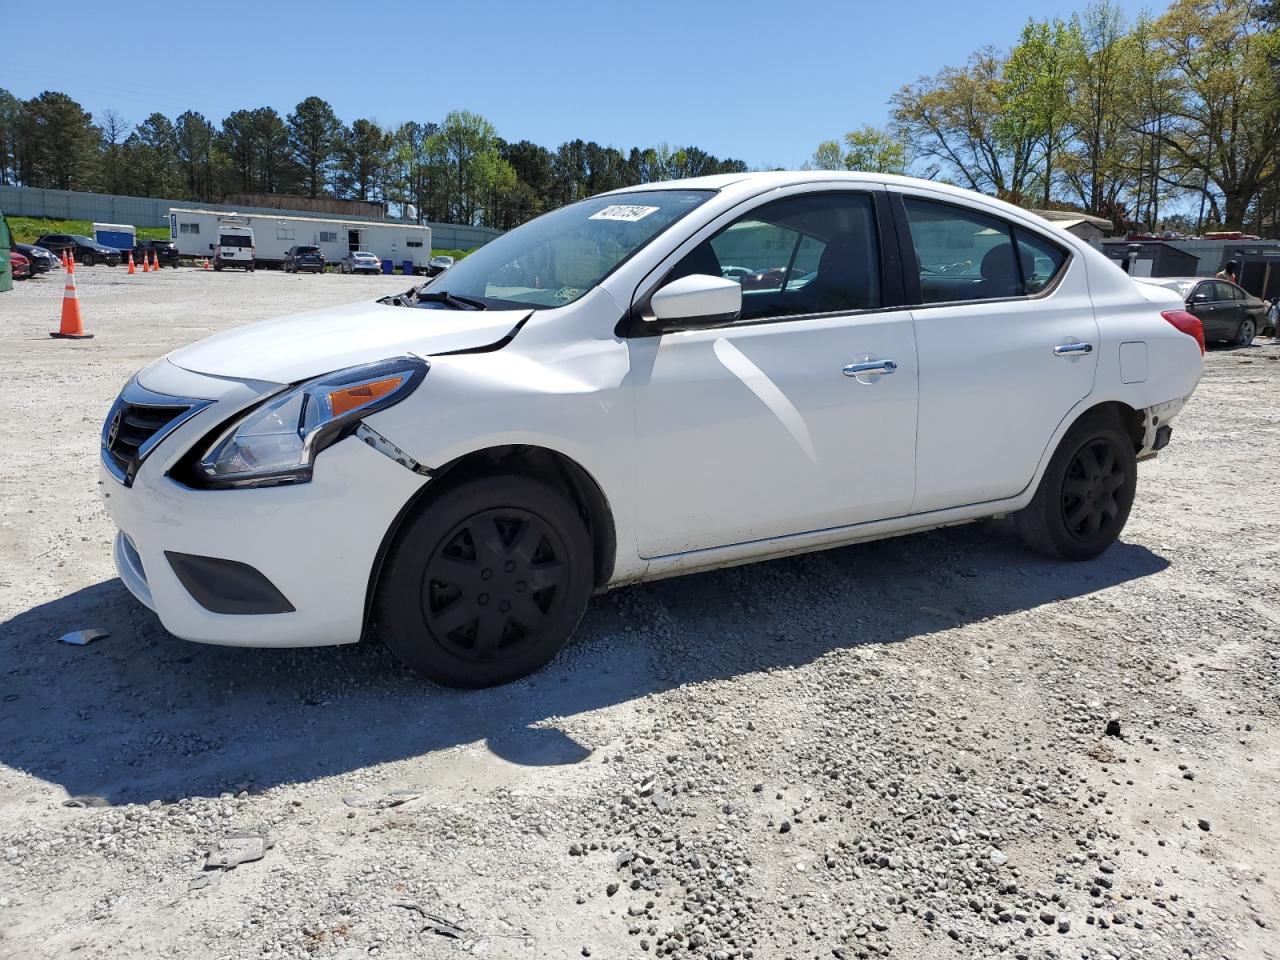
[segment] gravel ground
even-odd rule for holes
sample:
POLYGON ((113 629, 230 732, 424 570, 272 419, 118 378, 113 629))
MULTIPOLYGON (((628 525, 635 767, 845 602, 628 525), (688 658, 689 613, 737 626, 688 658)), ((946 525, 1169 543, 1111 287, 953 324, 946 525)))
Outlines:
POLYGON ((103 267, 77 272, 90 342, 54 342, 62 278, 43 276, 0 296, 0 831, 0 957, 526 957, 913 957, 1280 957, 1280 696, 1280 624, 1276 466, 1280 459, 1280 347, 1210 352, 1205 378, 1160 459, 1142 466, 1138 502, 1122 541, 1095 563, 1068 566, 1025 553, 1006 523, 987 523, 624 589, 593 601, 576 640, 552 666, 524 682, 476 694, 439 689, 413 678, 379 646, 260 652, 199 646, 170 638, 114 577, 108 553, 112 530, 95 487, 100 418, 131 371, 172 347, 253 318, 402 289, 403 279, 173 271, 134 277, 103 267), (83 648, 54 642, 62 632, 100 627, 111 635, 83 648))

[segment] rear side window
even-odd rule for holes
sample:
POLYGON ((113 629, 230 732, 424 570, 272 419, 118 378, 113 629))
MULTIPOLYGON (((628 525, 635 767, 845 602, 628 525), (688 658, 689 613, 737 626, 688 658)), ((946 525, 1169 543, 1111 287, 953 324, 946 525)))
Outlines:
POLYGON ((943 303, 1018 297, 1041 292, 1054 280, 1067 260, 1065 249, 996 217, 953 205, 909 197, 903 197, 916 258, 922 303, 943 303))
POLYGON ((1016 240, 1021 265, 1024 271, 1025 294, 1035 294, 1041 292, 1055 279, 1067 259, 1063 249, 1021 228, 1015 227, 1013 232, 1016 240))
POLYGON ((791 197, 762 205, 732 223, 690 252, 672 271, 666 282, 693 274, 706 274, 735 280, 743 287, 742 321, 877 308, 881 305, 880 262, 874 206, 869 195, 854 192, 791 197))

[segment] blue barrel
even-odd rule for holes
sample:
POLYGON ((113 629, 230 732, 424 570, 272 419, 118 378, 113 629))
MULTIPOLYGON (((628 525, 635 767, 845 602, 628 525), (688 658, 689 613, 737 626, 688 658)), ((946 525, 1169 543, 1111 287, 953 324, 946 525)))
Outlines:
POLYGON ((402 262, 402 271, 404 276, 412 276, 414 272, 413 262, 410 260, 406 260, 402 262))
POLYGON ((390 275, 393 273, 394 263, 391 259, 384 259, 381 261, 382 271, 383 275, 390 275))

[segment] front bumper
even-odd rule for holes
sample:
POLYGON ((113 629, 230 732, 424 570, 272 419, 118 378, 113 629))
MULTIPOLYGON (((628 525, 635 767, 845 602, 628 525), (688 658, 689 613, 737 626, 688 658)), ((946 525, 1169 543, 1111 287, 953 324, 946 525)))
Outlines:
MULTIPOLYGON (((131 487, 123 485, 103 463, 99 475, 107 509, 118 529, 114 552, 117 569, 130 592, 158 615, 166 630, 181 638, 206 643, 259 647, 317 646, 357 641, 361 635, 371 574, 383 540, 399 511, 427 480, 352 437, 319 454, 311 483, 263 489, 204 490, 187 487, 167 476, 170 468, 191 445, 244 404, 223 398, 204 409, 163 440, 137 470, 131 487), (168 552, 228 560, 254 568, 276 588, 294 609, 282 613, 236 614, 213 612, 196 599, 174 570, 168 552)), ((190 387, 207 378, 187 373, 192 380, 184 395, 200 395, 190 387)))

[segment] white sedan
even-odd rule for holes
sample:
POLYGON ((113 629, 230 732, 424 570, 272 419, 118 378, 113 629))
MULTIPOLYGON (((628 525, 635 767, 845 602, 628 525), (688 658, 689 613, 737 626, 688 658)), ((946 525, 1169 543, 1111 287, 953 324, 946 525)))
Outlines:
POLYGON ((481 687, 521 677, 548 662, 571 636, 591 595, 615 586, 1013 513, 1028 544, 1056 557, 1088 561, 1117 540, 1135 498, 1137 461, 1156 455, 1202 372, 1202 330, 1175 292, 1136 284, 1100 252, 1022 209, 946 185, 890 176, 813 172, 727 175, 629 188, 560 208, 492 241, 429 284, 383 300, 303 313, 222 333, 154 361, 127 384, 104 424, 101 456, 107 505, 119 530, 114 553, 123 582, 179 638, 258 647, 356 642, 371 625, 406 663, 444 684, 481 687))
POLYGON ((380 258, 370 252, 359 250, 354 250, 349 252, 339 260, 339 271, 346 274, 367 273, 382 273, 382 264, 380 258))

